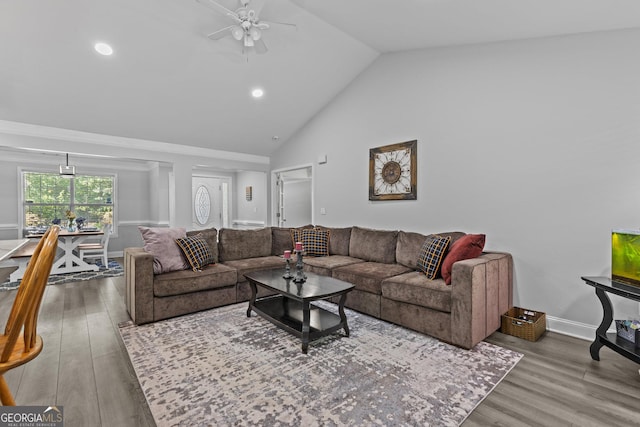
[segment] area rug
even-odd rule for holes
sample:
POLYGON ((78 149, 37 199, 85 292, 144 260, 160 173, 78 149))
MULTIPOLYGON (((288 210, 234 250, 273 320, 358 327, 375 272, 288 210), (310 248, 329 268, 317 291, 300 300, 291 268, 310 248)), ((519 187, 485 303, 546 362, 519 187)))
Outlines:
MULTIPOLYGON (((127 322, 120 325, 120 333, 157 426, 357 426, 366 425, 459 426, 473 410, 520 360, 522 354, 484 342, 468 351, 440 342, 434 338, 346 309, 351 337, 339 332, 311 343, 308 354, 302 354, 300 340, 256 315, 246 316, 247 302, 140 326, 127 322)), ((323 307, 335 311, 334 304, 322 303, 323 307)))
MULTIPOLYGON (((106 268, 102 263, 100 259, 96 261, 96 265, 98 265, 99 269, 98 271, 92 271, 72 273, 52 275, 49 278, 48 285, 54 285, 87 280, 109 277, 115 277, 123 275, 123 268, 118 262, 110 259, 106 268)), ((6 282, 0 283, 0 291, 16 289, 18 288, 20 281, 14 282, 4 281, 6 282)))

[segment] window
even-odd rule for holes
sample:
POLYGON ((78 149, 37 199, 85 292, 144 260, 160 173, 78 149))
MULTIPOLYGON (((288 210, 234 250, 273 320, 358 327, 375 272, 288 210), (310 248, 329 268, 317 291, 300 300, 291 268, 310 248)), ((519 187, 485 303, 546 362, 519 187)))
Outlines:
POLYGON ((99 176, 77 175, 73 178, 69 179, 53 173, 31 172, 23 171, 23 218, 25 229, 31 231, 38 228, 48 227, 55 219, 59 219, 62 226, 67 224, 66 210, 73 212, 77 218, 84 218, 84 226, 101 228, 105 224, 113 222, 113 200, 115 184, 115 176, 99 176))

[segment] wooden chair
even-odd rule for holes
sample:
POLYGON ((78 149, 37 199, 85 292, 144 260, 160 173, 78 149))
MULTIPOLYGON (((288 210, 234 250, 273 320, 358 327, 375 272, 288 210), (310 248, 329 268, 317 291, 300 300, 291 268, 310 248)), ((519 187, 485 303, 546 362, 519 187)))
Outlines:
POLYGON ((102 258, 103 264, 105 268, 108 268, 108 244, 111 232, 112 224, 106 224, 103 229, 103 234, 101 238, 100 242, 90 243, 82 243, 78 245, 77 249, 79 253, 79 257, 83 260, 89 258, 102 258))
POLYGON ((14 399, 3 376, 7 371, 26 363, 33 359, 41 352, 43 344, 42 339, 37 333, 37 320, 42 299, 57 249, 57 241, 60 228, 53 225, 45 234, 36 248, 18 289, 5 329, 4 334, 0 336, 0 402, 5 406, 15 406, 14 399))

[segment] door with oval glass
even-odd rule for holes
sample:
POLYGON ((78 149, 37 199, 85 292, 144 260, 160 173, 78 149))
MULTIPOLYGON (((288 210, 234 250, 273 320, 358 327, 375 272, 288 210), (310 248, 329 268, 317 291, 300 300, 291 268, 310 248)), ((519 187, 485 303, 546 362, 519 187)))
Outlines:
POLYGON ((192 221, 193 229, 217 228, 228 227, 228 210, 229 179, 227 178, 200 176, 193 175, 192 178, 192 221))

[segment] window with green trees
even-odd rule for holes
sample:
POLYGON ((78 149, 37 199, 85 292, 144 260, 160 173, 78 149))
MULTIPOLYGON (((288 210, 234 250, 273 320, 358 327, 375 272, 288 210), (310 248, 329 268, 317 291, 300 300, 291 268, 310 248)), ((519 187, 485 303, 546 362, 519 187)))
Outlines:
POLYGON ((46 227, 59 220, 61 225, 65 226, 68 221, 67 210, 77 219, 83 219, 83 226, 102 228, 103 224, 112 223, 113 219, 115 176, 100 176, 78 175, 72 178, 66 178, 54 173, 30 172, 25 171, 22 173, 23 179, 23 213, 24 225, 27 230, 42 227, 46 227))

